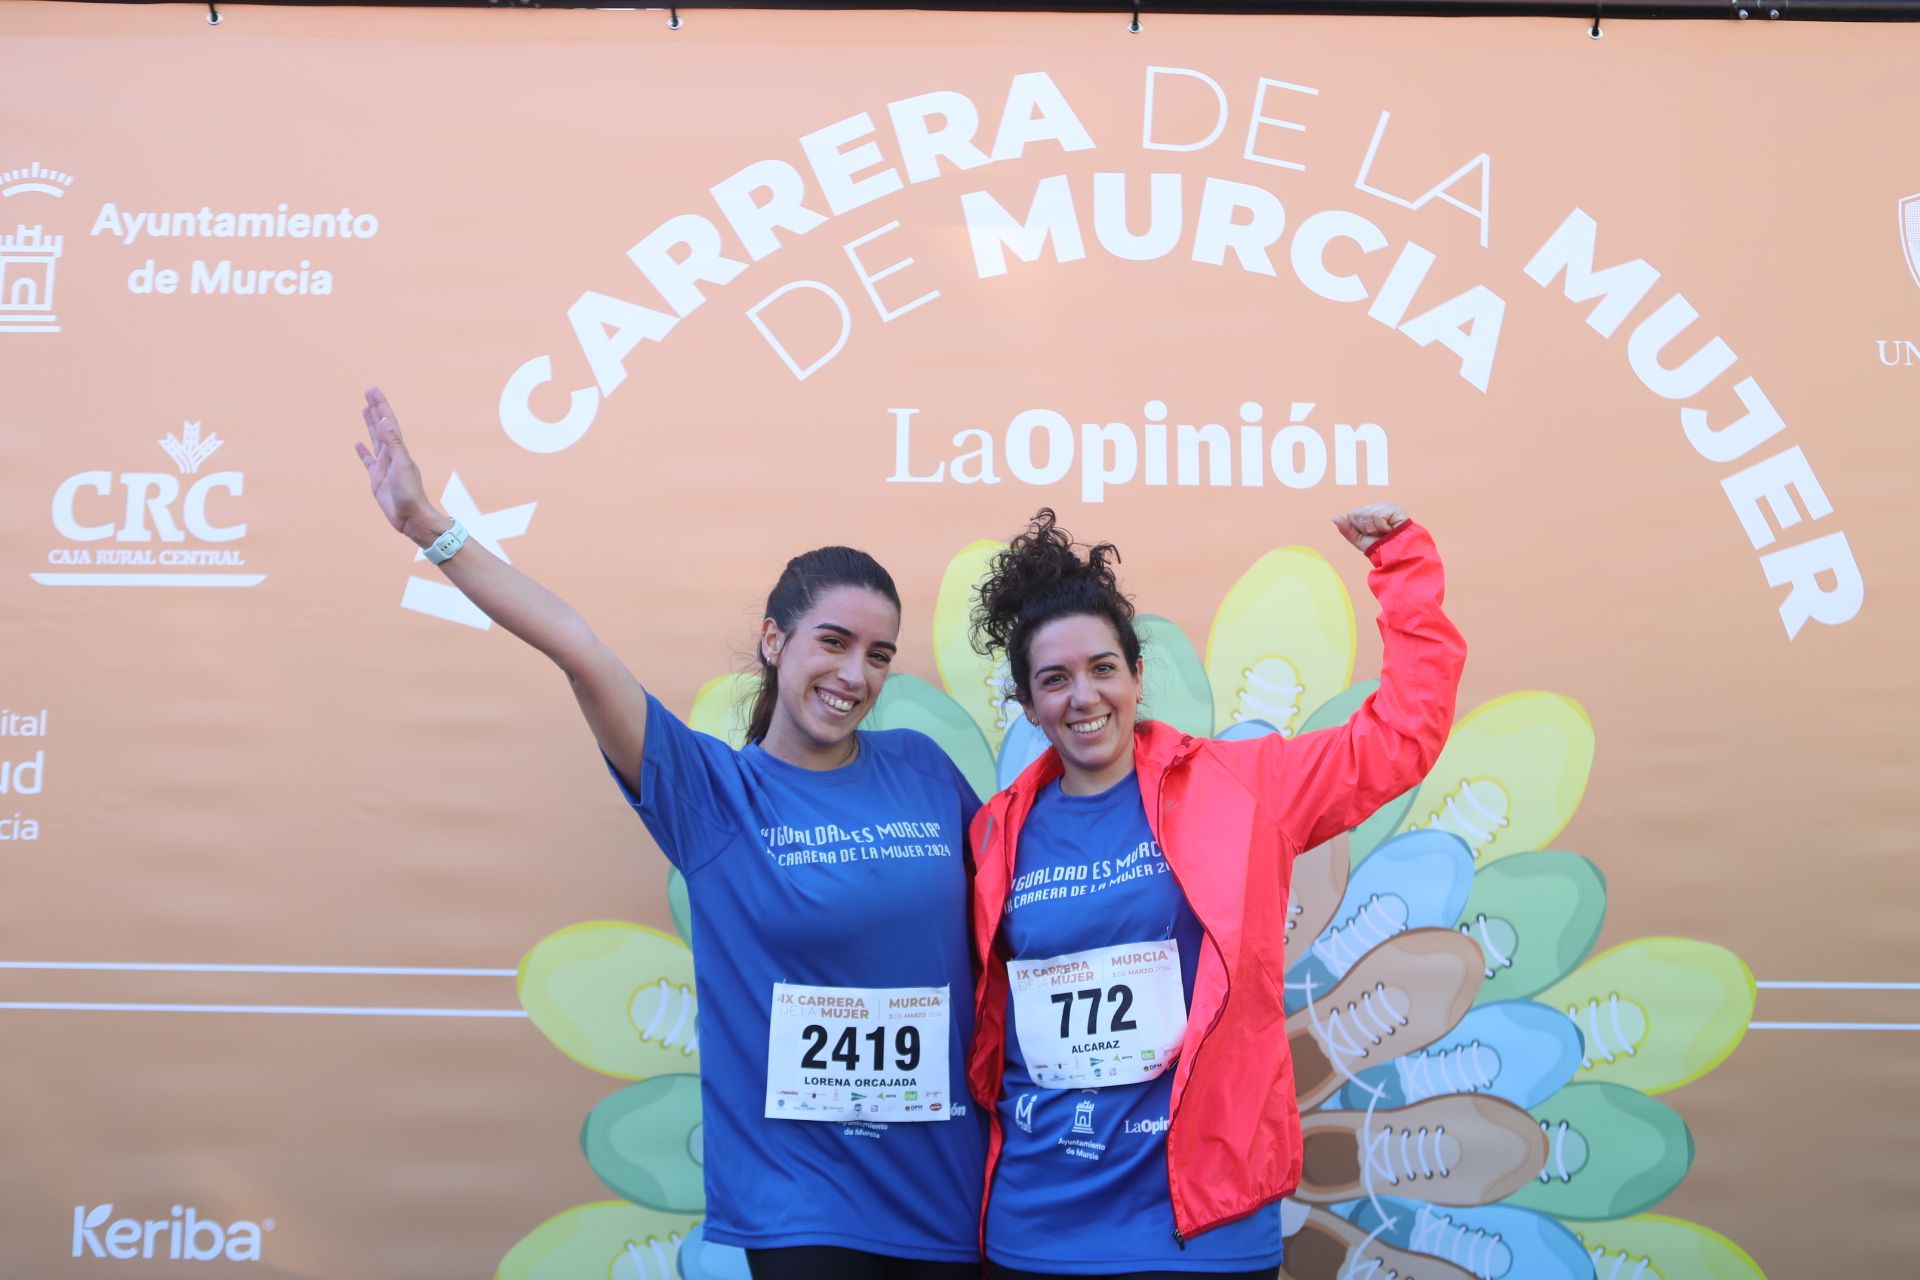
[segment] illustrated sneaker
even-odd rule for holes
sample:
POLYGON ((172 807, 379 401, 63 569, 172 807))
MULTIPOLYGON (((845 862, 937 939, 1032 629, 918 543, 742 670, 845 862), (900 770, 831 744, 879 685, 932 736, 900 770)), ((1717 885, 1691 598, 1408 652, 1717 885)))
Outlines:
MULTIPOLYGON (((1357 866, 1383 842, 1399 830, 1413 802, 1417 788, 1412 788, 1384 805, 1372 815, 1353 828, 1350 833, 1350 857, 1352 865, 1357 866)), ((1324 703, 1307 719, 1299 732, 1306 733, 1337 726, 1346 722, 1379 686, 1379 680, 1367 680, 1347 688, 1324 703)))
POLYGON ((941 689, 914 675, 902 673, 889 676, 863 726, 875 730, 905 728, 916 730, 931 738, 956 765, 982 800, 992 795, 997 788, 993 755, 988 743, 963 708, 941 689))
POLYGON ((750 1271, 745 1251, 733 1246, 711 1243, 705 1239, 705 1223, 696 1227, 681 1244, 679 1258, 680 1280, 750 1280, 750 1271))
POLYGON ((679 1280, 679 1251, 699 1219, 695 1215, 662 1213, 621 1201, 587 1203, 561 1212, 541 1223, 514 1245, 500 1261, 494 1280, 559 1280, 563 1277, 606 1276, 610 1280, 679 1280))
POLYGON ((1466 902, 1473 877, 1472 857, 1458 838, 1440 832, 1407 834, 1386 842, 1352 872, 1333 922, 1318 934, 1298 963, 1287 970, 1285 1000, 1290 1013, 1329 990, 1364 954, 1387 939, 1409 929, 1428 927, 1452 928, 1466 902))
POLYGON ((1553 1219, 1531 1211, 1507 1206, 1444 1208, 1397 1198, 1385 1197, 1341 1208, 1354 1226, 1413 1253, 1445 1259, 1478 1280, 1592 1280, 1592 1264, 1588 1252, 1574 1233, 1553 1219))
POLYGON ((1285 966, 1290 970, 1332 921, 1343 898, 1349 875, 1349 833, 1340 833, 1332 839, 1304 852, 1295 859, 1290 882, 1288 912, 1283 945, 1285 966))
POLYGON ((1008 788, 1029 765, 1043 754, 1049 745, 1043 731, 1022 715, 1010 721, 1005 731, 996 762, 996 780, 998 789, 1008 788))
POLYGON ((1755 1008, 1757 985, 1750 970, 1732 951, 1698 940, 1651 936, 1629 942, 1594 957, 1568 977, 1539 993, 1538 1000, 1564 1010, 1585 1036, 1585 1057, 1577 1079, 1612 1082, 1657 1095, 1711 1072, 1743 1040, 1755 1008))
POLYGON ((1383 1239, 1370 1239, 1368 1232, 1324 1209, 1309 1209, 1299 1230, 1284 1240, 1285 1259, 1279 1275, 1290 1280, 1476 1280, 1472 1274, 1438 1258, 1415 1255, 1383 1239))
POLYGON ((535 1025, 567 1057, 600 1073, 627 1079, 698 1071, 697 1008, 691 951, 681 940, 647 927, 620 921, 595 921, 566 927, 537 942, 520 961, 517 983, 520 1002, 535 1025))
POLYGON ((1400 1109, 1381 1111, 1316 1111, 1302 1115, 1304 1155, 1302 1180, 1293 1198, 1307 1204, 1328 1204, 1389 1194, 1444 1205, 1480 1205, 1500 1200, 1533 1183, 1547 1158, 1547 1137, 1530 1113, 1496 1098, 1452 1094, 1400 1109))
POLYGON ((1240 673, 1240 685, 1236 692, 1237 705, 1232 714, 1234 724, 1267 724, 1289 737, 1304 718, 1299 704, 1305 691, 1300 674, 1290 661, 1276 655, 1266 655, 1256 660, 1252 668, 1240 673))
POLYGON ((703 684, 696 695, 687 719, 690 728, 719 739, 738 749, 744 746, 753 702, 758 692, 759 681, 737 673, 714 677, 703 684))
POLYGON ((1316 551, 1295 545, 1263 554, 1229 589, 1216 612, 1208 636, 1204 671, 1212 692, 1213 719, 1221 731, 1248 719, 1265 720, 1287 736, 1299 731, 1307 715, 1349 683, 1356 651, 1356 630, 1351 600, 1338 572, 1316 551))
POLYGON ((686 880, 677 868, 668 868, 668 898, 670 914, 681 939, 691 948, 693 939, 689 890, 686 880))
POLYGON ((1221 730, 1214 735, 1218 741, 1236 741, 1254 739, 1278 734, 1279 730, 1266 721, 1254 719, 1240 721, 1221 730))
POLYGON ((1006 730, 1022 716, 1017 702, 1013 699, 1009 673, 1004 660, 996 661, 974 650, 970 621, 978 584, 986 575, 992 558, 1006 549, 1006 543, 984 539, 969 544, 954 556, 943 573, 933 612, 933 649, 936 666, 947 692, 975 723, 992 754, 998 756, 1006 730))
POLYGON ((628 1086, 601 1101, 590 1112, 581 1134, 581 1146, 591 1168, 610 1189, 647 1209, 698 1214, 705 1210, 702 1128, 699 1077, 689 1074, 656 1076, 628 1086))
POLYGON ((1143 614, 1136 617, 1135 624, 1145 660, 1144 697, 1139 714, 1141 719, 1159 720, 1195 737, 1208 738, 1214 733, 1215 717, 1212 694, 1206 671, 1191 641, 1177 625, 1162 616, 1143 614))
POLYGON ((1384 1065, 1369 1067, 1341 1089, 1336 1105, 1345 1108, 1398 1107, 1449 1093, 1487 1093, 1528 1109, 1543 1102, 1569 1082, 1581 1061, 1581 1036, 1567 1017, 1553 1008, 1532 1001, 1520 1000, 1481 1005, 1470 1010, 1453 1030, 1429 1046, 1384 1065))
POLYGON ((1404 933, 1371 950, 1325 997, 1287 1019, 1286 1027, 1294 1064, 1298 1105, 1304 1110, 1321 1104, 1362 1069, 1428 1046, 1453 1028, 1470 1007, 1481 979, 1479 951, 1471 941, 1448 929, 1422 929, 1404 933))
POLYGON ((1629 1216, 1656 1205, 1680 1184, 1692 1162, 1694 1143, 1685 1122, 1670 1107, 1631 1088, 1613 1084, 1583 1083, 1570 1085, 1532 1111, 1551 1149, 1534 1182, 1512 1194, 1510 1203, 1565 1219, 1608 1219, 1629 1216))
POLYGON ((1577 854, 1558 850, 1520 853, 1479 868, 1457 927, 1480 943, 1486 956, 1486 979, 1478 999, 1482 1003, 1534 995, 1572 972, 1596 942, 1606 915, 1607 897, 1604 876, 1592 862, 1577 854))
POLYGON ((1572 700, 1546 691, 1510 694, 1477 707, 1455 726, 1445 748, 1415 796, 1407 828, 1449 831, 1465 840, 1480 866, 1511 854, 1542 849, 1567 825, 1584 794, 1593 758, 1595 733, 1583 708, 1572 700))
POLYGON ((1748 1254, 1730 1239, 1701 1225, 1681 1219, 1645 1214, 1623 1220, 1581 1223, 1577 1231, 1590 1256, 1595 1280, 1766 1280, 1763 1272, 1748 1254))

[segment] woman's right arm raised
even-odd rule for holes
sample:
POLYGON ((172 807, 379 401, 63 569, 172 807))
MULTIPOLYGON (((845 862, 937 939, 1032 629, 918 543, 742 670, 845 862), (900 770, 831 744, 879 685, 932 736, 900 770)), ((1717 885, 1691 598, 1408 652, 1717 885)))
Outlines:
MULTIPOLYGON (((599 746, 628 785, 638 793, 645 738, 647 699, 641 684, 572 606, 471 539, 439 567, 453 584, 492 620, 554 661, 566 675, 599 746)), ((374 498, 391 525, 421 548, 428 546, 455 523, 428 501, 419 471, 402 438, 392 408, 380 389, 368 389, 363 414, 370 442, 354 446, 367 471, 374 498)))

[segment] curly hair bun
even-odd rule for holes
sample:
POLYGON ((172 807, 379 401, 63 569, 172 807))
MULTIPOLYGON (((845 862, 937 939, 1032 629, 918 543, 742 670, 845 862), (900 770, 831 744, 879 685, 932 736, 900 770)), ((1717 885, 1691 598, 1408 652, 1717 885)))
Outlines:
POLYGON ((971 616, 973 645, 981 654, 1006 653, 1017 692, 1024 702, 1028 683, 1027 646, 1033 634, 1047 623, 1066 616, 1089 615, 1103 618, 1113 626, 1129 666, 1138 663, 1140 648, 1133 624, 1135 608, 1120 590, 1115 567, 1122 557, 1111 542, 1082 547, 1059 524, 1052 508, 1041 508, 1024 531, 990 562, 986 578, 979 584, 971 616))

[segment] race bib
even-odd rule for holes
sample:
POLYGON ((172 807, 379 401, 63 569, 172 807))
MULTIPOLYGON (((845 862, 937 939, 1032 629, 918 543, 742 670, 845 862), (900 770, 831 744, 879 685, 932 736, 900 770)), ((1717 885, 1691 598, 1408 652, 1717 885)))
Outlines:
POLYGON ((949 1029, 952 1011, 949 988, 847 988, 776 983, 772 992, 765 1113, 766 1118, 842 1122, 942 1122, 952 1115, 949 1075, 949 1029))
POLYGON ((1037 960, 1009 962, 1016 1035, 1031 1078, 1041 1088, 1064 1089, 1139 1083, 1157 1078, 1176 1058, 1188 1021, 1177 940, 1167 939, 1147 943, 1113 946, 1037 960))

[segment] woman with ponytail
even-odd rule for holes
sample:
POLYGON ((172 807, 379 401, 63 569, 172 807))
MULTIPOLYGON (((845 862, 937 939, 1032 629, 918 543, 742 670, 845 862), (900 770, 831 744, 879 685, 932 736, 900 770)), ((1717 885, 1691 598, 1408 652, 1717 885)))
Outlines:
POLYGON ((429 502, 385 396, 371 390, 363 412, 370 444, 357 446, 379 508, 480 610, 560 666, 622 792, 689 885, 699 994, 707 1240, 745 1248, 754 1280, 976 1280, 984 1134, 981 1114, 965 1105, 964 1058, 972 1026, 966 929, 967 827, 979 805, 969 785, 936 743, 912 730, 860 731, 879 695, 897 647, 901 603, 889 574, 866 552, 827 546, 791 559, 768 597, 758 643, 760 686, 743 750, 691 730, 648 693, 574 609, 477 543, 429 502))
POLYGON ((1294 856, 1355 824, 1420 781, 1437 756, 1450 727, 1465 645, 1442 611, 1443 571, 1431 538, 1395 504, 1374 504, 1335 519, 1343 535, 1370 559, 1384 645, 1381 686, 1345 725, 1299 736, 1207 741, 1138 717, 1146 661, 1110 543, 1080 549, 1045 509, 994 563, 976 598, 975 644, 1007 659, 1014 693, 1051 748, 976 816, 973 933, 981 957, 968 1082, 991 1119, 983 1240, 992 1280, 1040 1280, 1054 1276, 1274 1278, 1284 1254, 1277 1201, 1297 1185, 1303 1149, 1281 994, 1289 880, 1294 856))

